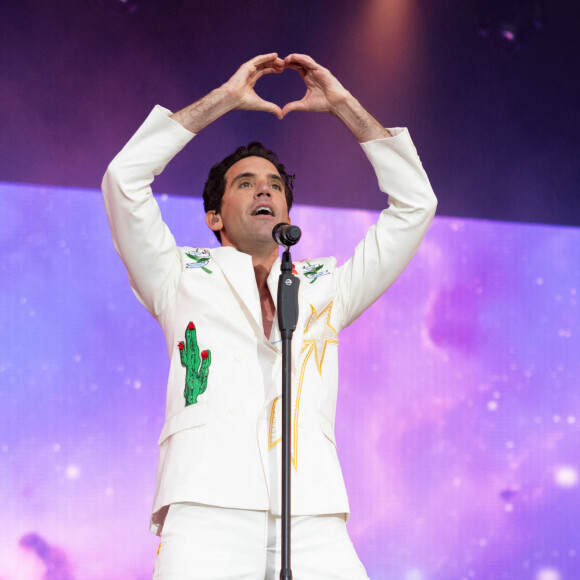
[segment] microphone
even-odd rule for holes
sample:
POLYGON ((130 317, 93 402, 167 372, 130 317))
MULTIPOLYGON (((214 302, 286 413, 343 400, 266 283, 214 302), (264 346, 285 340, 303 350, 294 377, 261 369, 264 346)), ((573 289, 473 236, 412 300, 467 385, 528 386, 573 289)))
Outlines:
POLYGON ((272 235, 273 239, 277 244, 289 247, 297 243, 301 236, 301 231, 299 227, 283 222, 278 224, 273 228, 272 235))

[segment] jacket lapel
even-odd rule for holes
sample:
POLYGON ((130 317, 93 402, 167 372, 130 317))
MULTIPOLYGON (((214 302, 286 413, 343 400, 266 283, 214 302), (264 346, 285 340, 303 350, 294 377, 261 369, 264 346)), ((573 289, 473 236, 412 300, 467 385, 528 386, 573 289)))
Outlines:
POLYGON ((210 250, 212 257, 220 268, 233 293, 238 299, 242 307, 259 337, 264 335, 258 289, 256 284, 251 257, 230 247, 218 247, 210 250))
POLYGON ((277 294, 278 284, 280 273, 280 258, 277 258, 272 267, 268 276, 267 283, 269 289, 277 311, 277 294))

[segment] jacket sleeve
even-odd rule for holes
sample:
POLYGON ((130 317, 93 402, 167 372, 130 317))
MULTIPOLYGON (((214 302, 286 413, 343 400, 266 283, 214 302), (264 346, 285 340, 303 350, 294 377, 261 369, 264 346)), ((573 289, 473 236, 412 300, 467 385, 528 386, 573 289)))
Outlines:
POLYGON ((160 209, 152 194, 151 185, 155 176, 159 175, 172 158, 195 136, 169 117, 170 111, 157 105, 143 124, 109 165, 102 182, 105 206, 112 233, 115 248, 127 268, 131 285, 137 297, 154 316, 159 317, 177 284, 181 269, 179 252, 174 237, 162 219, 160 209))
POLYGON ((382 211, 376 224, 371 227, 364 238, 358 245, 353 255, 337 272, 337 293, 341 310, 341 329, 350 324, 355 320, 390 287, 407 265, 417 250, 435 213, 437 200, 407 130, 398 128, 390 130, 395 136, 361 144, 376 173, 380 189, 388 195, 389 206, 382 211))

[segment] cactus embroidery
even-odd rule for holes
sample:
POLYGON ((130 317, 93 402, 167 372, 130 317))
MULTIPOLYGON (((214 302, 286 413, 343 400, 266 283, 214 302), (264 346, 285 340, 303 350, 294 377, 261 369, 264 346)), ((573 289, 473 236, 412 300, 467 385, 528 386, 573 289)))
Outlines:
POLYGON ((185 332, 185 344, 182 340, 178 344, 180 355, 181 365, 187 369, 186 373, 184 394, 186 407, 193 404, 197 403, 198 396, 205 392, 207 385, 209 369, 211 362, 211 353, 208 349, 200 352, 197 340, 197 332, 193 322, 189 322, 185 332))

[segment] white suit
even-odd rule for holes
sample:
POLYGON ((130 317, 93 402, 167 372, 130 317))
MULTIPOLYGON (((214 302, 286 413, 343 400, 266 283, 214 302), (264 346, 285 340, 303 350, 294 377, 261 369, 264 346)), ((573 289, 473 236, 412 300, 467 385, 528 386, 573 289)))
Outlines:
MULTIPOLYGON (((105 201, 116 249, 128 268, 132 289, 163 328, 171 362, 167 391, 166 421, 159 440, 160 452, 151 529, 159 534, 168 505, 179 502, 194 502, 225 507, 279 511, 279 465, 281 421, 281 352, 276 318, 269 341, 264 334, 259 298, 251 257, 227 246, 211 249, 178 246, 163 220, 150 188, 152 180, 194 135, 168 117, 168 111, 158 106, 110 165, 102 183, 105 201), (205 389, 191 405, 185 402, 186 373, 197 392, 205 389), (190 322, 194 324, 196 336, 185 337, 190 322)), ((334 423, 338 383, 337 334, 372 304, 398 277, 416 251, 435 212, 436 200, 406 129, 394 129, 394 137, 361 144, 377 174, 381 190, 389 194, 389 205, 356 249, 352 258, 338 268, 334 257, 295 264, 300 281, 299 318, 292 345, 293 430, 292 439, 292 515, 348 513, 348 502, 334 440, 334 423)), ((276 302, 279 265, 275 263, 267 280, 272 297, 276 302)))

